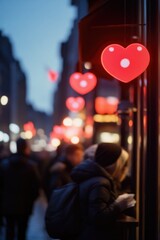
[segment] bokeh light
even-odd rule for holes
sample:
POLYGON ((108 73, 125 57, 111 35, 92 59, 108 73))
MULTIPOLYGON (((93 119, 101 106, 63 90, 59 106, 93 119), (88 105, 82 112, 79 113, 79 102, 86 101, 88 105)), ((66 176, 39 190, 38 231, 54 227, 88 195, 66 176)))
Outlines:
POLYGON ((72 119, 70 117, 66 117, 63 121, 63 125, 67 127, 72 126, 72 119))
POLYGON ((71 143, 73 144, 77 144, 81 141, 80 140, 78 136, 73 136, 71 139, 71 143))
POLYGON ((1 105, 5 106, 6 104, 7 106, 8 101, 8 97, 6 96, 2 96, 0 100, 1 105))

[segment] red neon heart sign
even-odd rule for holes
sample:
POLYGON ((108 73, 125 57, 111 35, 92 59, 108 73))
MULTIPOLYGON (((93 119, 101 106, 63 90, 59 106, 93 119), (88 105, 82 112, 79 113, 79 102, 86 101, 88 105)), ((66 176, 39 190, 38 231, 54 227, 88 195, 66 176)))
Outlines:
POLYGON ((101 55, 101 62, 105 70, 111 75, 117 79, 121 81, 126 83, 129 82, 134 79, 142 73, 143 73, 148 66, 149 65, 150 57, 148 50, 141 44, 137 43, 133 43, 125 48, 120 45, 116 44, 112 44, 106 47, 103 51, 101 55))
POLYGON ((78 72, 77 72, 73 74, 72 74, 70 78, 70 84, 73 89, 80 94, 82 94, 82 95, 87 93, 94 89, 97 83, 97 79, 95 75, 89 72, 84 74, 82 74, 78 72))
POLYGON ((69 97, 66 101, 66 105, 69 110, 74 112, 78 112, 82 110, 84 108, 85 102, 83 98, 81 97, 73 98, 75 97, 69 97))

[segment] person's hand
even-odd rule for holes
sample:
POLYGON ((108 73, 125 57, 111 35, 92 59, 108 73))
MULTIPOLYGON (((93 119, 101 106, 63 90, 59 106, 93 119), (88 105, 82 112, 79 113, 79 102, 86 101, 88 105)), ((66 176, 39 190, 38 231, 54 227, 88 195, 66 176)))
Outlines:
POLYGON ((134 207, 136 203, 136 200, 134 198, 134 194, 131 194, 125 193, 123 194, 118 196, 118 197, 115 201, 116 204, 120 207, 121 211, 123 211, 128 208, 134 207))

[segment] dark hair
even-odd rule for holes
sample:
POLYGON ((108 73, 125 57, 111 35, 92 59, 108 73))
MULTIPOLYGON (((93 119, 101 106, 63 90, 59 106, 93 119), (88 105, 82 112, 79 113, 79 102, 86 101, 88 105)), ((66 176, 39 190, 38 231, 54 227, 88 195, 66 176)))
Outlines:
POLYGON ((65 150, 66 155, 69 155, 75 152, 75 151, 79 150, 83 151, 84 150, 82 145, 80 144, 71 144, 67 146, 65 150))
POLYGON ((21 154, 25 154, 25 151, 28 145, 27 141, 26 140, 22 138, 18 138, 16 142, 17 149, 17 153, 21 154))

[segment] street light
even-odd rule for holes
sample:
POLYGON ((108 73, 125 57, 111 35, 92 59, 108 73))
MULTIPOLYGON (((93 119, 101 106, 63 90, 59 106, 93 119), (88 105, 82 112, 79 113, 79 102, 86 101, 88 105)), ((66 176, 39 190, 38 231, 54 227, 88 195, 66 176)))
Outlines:
POLYGON ((101 133, 100 134, 100 141, 103 142, 114 143, 118 143, 120 139, 120 137, 118 133, 103 132, 101 133))
POLYGON ((4 132, 0 131, 0 142, 4 141, 3 140, 3 133, 4 132))
POLYGON ((6 104, 7 106, 8 101, 8 97, 4 95, 0 98, 0 101, 1 105, 5 106, 6 104))
POLYGON ((58 138, 54 138, 51 140, 51 144, 55 147, 57 148, 61 143, 61 142, 58 138))
POLYGON ((6 133, 4 133, 3 136, 3 142, 8 143, 10 139, 9 135, 6 133))
POLYGON ((9 135, 8 134, 1 131, 0 132, 0 142, 8 143, 10 139, 9 135))
POLYGON ((77 144, 81 141, 80 140, 78 136, 73 136, 71 139, 71 143, 73 144, 77 144))
POLYGON ((82 127, 83 125, 83 120, 80 118, 77 118, 73 119, 73 126, 78 127, 82 127))
POLYGON ((20 131, 20 129, 18 125, 14 123, 10 123, 9 126, 10 131, 15 134, 18 134, 20 131))
POLYGON ((71 118, 70 117, 66 117, 65 119, 64 117, 63 124, 63 125, 67 127, 72 126, 73 123, 71 118))
POLYGON ((11 141, 10 144, 10 150, 12 153, 16 153, 17 152, 17 148, 16 143, 15 141, 11 141))

